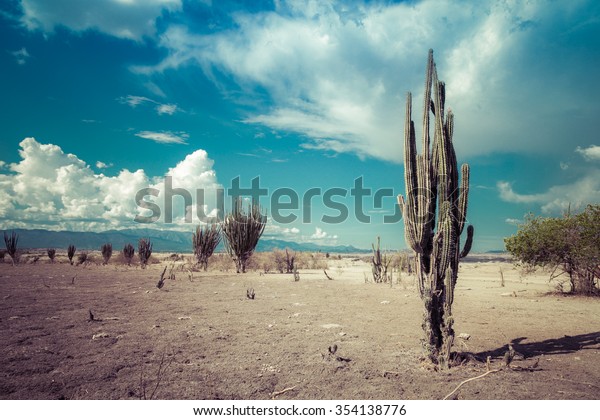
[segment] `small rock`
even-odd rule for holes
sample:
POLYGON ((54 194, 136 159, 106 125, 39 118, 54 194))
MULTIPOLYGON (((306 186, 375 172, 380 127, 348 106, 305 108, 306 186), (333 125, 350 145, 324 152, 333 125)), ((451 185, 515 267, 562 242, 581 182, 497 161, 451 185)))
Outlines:
POLYGON ((110 336, 109 334, 104 332, 100 332, 100 333, 95 334, 92 336, 92 340, 96 340, 104 338, 109 338, 110 336))
POLYGON ((391 301, 383 300, 385 301, 381 301, 380 304, 389 304, 390 302, 391 301))
POLYGON ((179 319, 177 320, 191 320, 191 317, 189 316, 182 316, 177 318, 179 319))
POLYGON ((467 333, 462 333, 458 335, 458 338, 465 340, 465 341, 470 339, 471 335, 467 333))

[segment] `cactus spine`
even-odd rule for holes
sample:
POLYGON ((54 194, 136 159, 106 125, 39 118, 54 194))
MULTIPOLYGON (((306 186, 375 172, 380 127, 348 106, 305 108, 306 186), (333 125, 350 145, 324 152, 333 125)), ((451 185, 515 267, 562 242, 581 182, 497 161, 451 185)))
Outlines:
POLYGON ((405 148, 404 153, 406 196, 398 195, 398 203, 403 213, 406 243, 414 250, 418 288, 425 307, 423 327, 425 335, 423 342, 425 352, 429 359, 443 369, 448 368, 454 336, 452 311, 453 295, 457 279, 459 259, 468 255, 473 237, 473 226, 468 227, 464 250, 460 251, 460 236, 465 226, 469 185, 469 164, 463 164, 461 168, 461 180, 459 185, 458 166, 452 141, 454 124, 454 115, 449 109, 445 116, 445 83, 438 80, 432 49, 428 57, 424 97, 422 154, 417 154, 414 123, 412 119, 412 97, 410 91, 407 96, 405 131, 405 148), (432 147, 430 132, 430 111, 434 118, 432 147))

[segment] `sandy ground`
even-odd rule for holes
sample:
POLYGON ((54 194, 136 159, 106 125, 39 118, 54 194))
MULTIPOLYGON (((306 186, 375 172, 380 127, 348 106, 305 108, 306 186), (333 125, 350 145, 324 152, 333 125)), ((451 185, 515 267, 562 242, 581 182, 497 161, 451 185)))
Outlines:
MULTIPOLYGON (((166 261, 143 269, 112 264, 79 266, 43 261, 14 267, 7 263, 0 264, 0 349, 3 359, 0 369, 0 398, 12 399, 441 399, 466 379, 486 373, 486 364, 473 359, 446 372, 435 372, 422 362, 420 346, 422 306, 411 277, 404 274, 400 283, 395 278, 393 285, 365 283, 370 266, 349 256, 339 260, 328 260, 328 273, 334 280, 327 280, 321 270, 300 270, 300 281, 294 283, 292 275, 224 272, 192 273, 175 267, 175 277, 160 290, 155 287, 166 261), (255 290, 255 300, 245 297, 248 287, 255 290)), ((524 276, 509 262, 479 259, 461 264, 454 307, 456 332, 470 334, 470 340, 456 339, 455 350, 468 353, 483 361, 491 355, 491 369, 502 369, 463 385, 452 397, 460 399, 600 399, 600 299, 557 295, 544 272, 524 276), (522 356, 505 369, 502 360, 509 341, 522 356), (500 267, 506 280, 504 288, 500 283, 500 267)))

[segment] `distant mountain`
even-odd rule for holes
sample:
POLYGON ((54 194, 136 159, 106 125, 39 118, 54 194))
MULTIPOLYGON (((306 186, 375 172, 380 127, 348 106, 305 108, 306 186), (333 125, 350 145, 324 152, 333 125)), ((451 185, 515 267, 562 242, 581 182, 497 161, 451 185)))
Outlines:
MULTIPOLYGON (((78 250, 99 250, 102 244, 110 242, 115 250, 120 250, 125 244, 131 243, 136 249, 139 238, 150 238, 153 245, 153 250, 157 252, 183 252, 188 253, 192 252, 192 232, 170 231, 147 229, 136 229, 112 230, 101 232, 81 232, 61 231, 14 229, 19 236, 19 248, 48 248, 65 249, 71 244, 75 245, 78 250)), ((301 243, 265 238, 258 241, 257 252, 270 251, 275 248, 282 249, 287 248, 298 251, 341 253, 357 253, 370 252, 369 250, 359 249, 349 245, 325 246, 312 243, 301 243)), ((224 250, 222 242, 216 251, 224 250)))

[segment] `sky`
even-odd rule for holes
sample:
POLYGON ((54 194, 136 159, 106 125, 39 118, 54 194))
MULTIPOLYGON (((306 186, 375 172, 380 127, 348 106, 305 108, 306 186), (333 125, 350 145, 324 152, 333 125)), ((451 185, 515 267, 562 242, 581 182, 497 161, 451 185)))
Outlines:
POLYGON ((0 230, 17 228, 88 231, 142 227, 191 231, 199 223, 198 212, 214 216, 219 188, 227 194, 237 181, 242 189, 250 188, 254 179, 264 192, 259 201, 269 219, 265 236, 290 241, 369 248, 379 235, 384 249, 405 249, 403 222, 397 218, 396 194, 404 194, 403 139, 406 93, 413 93, 413 117, 419 134, 425 68, 428 50, 432 47, 440 79, 446 82, 446 104, 455 114, 454 143, 459 162, 471 164, 468 222, 475 226, 474 251, 503 250, 503 238, 512 235, 528 213, 550 217, 600 201, 600 136, 595 128, 600 112, 600 3, 594 0, 542 1, 347 1, 277 0, 271 1, 193 0, 2 0, 0 8, 0 230), (167 178, 175 189, 190 191, 192 206, 181 197, 173 197, 172 224, 166 219, 167 178), (156 202, 161 215, 152 225, 135 220, 152 212, 137 204, 156 202), (135 196, 146 187, 157 192, 140 202, 135 196), (357 186, 370 191, 357 198, 357 186), (205 193, 201 204, 196 191, 205 193))

